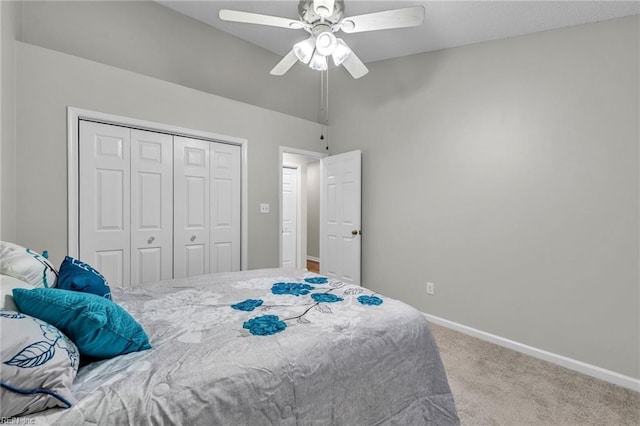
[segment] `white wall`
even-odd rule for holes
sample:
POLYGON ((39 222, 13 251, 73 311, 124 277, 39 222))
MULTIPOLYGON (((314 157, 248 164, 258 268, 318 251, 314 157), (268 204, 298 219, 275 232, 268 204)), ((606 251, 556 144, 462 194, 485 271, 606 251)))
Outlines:
POLYGON ((340 71, 331 72, 331 153, 363 149, 363 284, 371 289, 405 301, 432 315, 635 378, 640 378, 639 211, 639 20, 637 16, 370 64, 367 77, 355 81, 340 71), (426 295, 426 281, 435 282, 435 296, 426 295))
POLYGON ((60 262, 67 251, 67 145, 66 110, 68 106, 248 139, 248 199, 249 243, 248 266, 254 268, 278 266, 278 211, 276 207, 267 215, 259 214, 259 203, 266 202, 277 207, 279 196, 279 146, 284 145, 312 151, 323 150, 318 138, 320 126, 316 123, 228 99, 143 75, 25 43, 17 42, 17 128, 16 173, 17 201, 16 242, 40 251, 47 248, 55 264, 60 262))

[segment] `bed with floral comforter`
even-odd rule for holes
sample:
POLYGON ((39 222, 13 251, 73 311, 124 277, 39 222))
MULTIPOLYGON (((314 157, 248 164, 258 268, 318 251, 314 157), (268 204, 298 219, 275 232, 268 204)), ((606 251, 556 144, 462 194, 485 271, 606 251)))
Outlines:
POLYGON ((304 271, 274 269, 210 275, 166 281, 129 289, 113 289, 113 299, 131 313, 146 330, 153 348, 90 364, 80 369, 73 385, 73 393, 78 401, 71 409, 49 411, 34 416, 36 424, 225 425, 459 425, 453 399, 437 347, 423 315, 406 304, 355 286, 304 271))

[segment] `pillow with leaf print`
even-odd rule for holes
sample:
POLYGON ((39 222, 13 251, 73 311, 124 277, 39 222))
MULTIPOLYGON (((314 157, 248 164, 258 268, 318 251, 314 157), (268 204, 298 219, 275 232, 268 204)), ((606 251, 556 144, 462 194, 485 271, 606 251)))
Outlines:
POLYGON ((26 282, 10 276, 6 275, 0 274, 0 310, 6 310, 19 311, 13 300, 12 293, 13 288, 25 288, 30 289, 34 287, 26 282))
POLYGON ((34 413, 50 408, 57 407, 69 408, 76 401, 70 389, 78 370, 79 353, 75 344, 55 327, 43 321, 17 311, 0 310, 0 329, 12 330, 1 334, 0 357, 0 417, 6 418, 34 413))
POLYGON ((27 248, 8 242, 0 241, 0 274, 11 276, 26 282, 30 284, 34 287, 44 287, 46 288, 55 287, 58 274, 57 270, 47 259, 44 255, 27 248))

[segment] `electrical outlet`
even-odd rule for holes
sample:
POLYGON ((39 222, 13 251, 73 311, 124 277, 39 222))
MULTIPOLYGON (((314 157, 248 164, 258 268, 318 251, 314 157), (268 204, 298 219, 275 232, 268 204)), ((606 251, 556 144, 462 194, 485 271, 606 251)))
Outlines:
POLYGON ((427 294, 432 295, 434 295, 434 283, 432 282, 427 282, 427 294))
POLYGON ((267 203, 261 203, 260 206, 260 212, 263 214, 269 213, 270 209, 270 205, 267 203))

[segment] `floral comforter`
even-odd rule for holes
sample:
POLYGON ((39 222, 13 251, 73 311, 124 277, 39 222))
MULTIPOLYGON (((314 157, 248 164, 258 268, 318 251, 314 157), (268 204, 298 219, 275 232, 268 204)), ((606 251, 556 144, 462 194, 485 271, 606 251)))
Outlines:
POLYGON ((411 425, 459 425, 453 400, 437 348, 423 315, 407 305, 357 286, 349 285, 304 271, 275 269, 211 275, 162 282, 125 290, 113 289, 113 298, 133 315, 145 328, 153 349, 90 364, 80 369, 73 388, 78 403, 70 409, 53 411, 37 417, 37 423, 132 425, 363 425, 386 424, 411 425))

